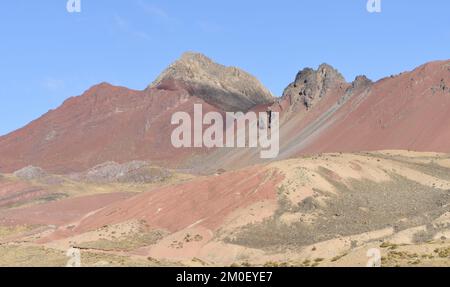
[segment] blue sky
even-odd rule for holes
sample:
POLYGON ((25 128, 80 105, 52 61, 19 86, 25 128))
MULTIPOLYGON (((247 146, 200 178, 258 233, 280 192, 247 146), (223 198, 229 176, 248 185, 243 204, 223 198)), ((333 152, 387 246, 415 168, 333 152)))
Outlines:
POLYGON ((259 78, 274 94, 279 95, 300 69, 306 66, 316 67, 324 61, 340 70, 349 81, 359 74, 365 74, 374 80, 411 69, 427 61, 450 58, 450 0, 381 0, 383 12, 370 14, 366 9, 366 0, 280 0, 276 1, 210 0, 81 0, 82 13, 70 15, 66 10, 66 0, 4 0, 0 7, 0 135, 21 127, 49 110, 58 106, 68 97, 78 95, 93 85, 104 81, 141 90, 152 82, 163 69, 185 51, 199 51, 223 64, 241 67, 259 78))

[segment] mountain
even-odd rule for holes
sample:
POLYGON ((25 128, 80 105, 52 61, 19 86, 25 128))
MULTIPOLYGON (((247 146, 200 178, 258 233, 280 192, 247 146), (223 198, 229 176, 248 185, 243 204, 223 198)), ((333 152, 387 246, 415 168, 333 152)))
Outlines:
POLYGON ((373 83, 363 76, 357 77, 340 98, 332 107, 325 105, 319 114, 326 115, 326 119, 319 117, 310 122, 304 130, 311 129, 307 140, 300 140, 296 142, 298 148, 297 153, 337 152, 347 152, 390 149, 406 149, 418 151, 450 152, 450 61, 438 61, 425 64, 412 71, 389 77, 373 83))
POLYGON ((289 106, 290 110, 297 110, 299 105, 306 110, 310 110, 320 101, 325 98, 330 91, 336 93, 340 89, 347 84, 343 76, 338 71, 328 64, 321 64, 317 70, 310 68, 306 68, 298 73, 293 83, 289 84, 283 93, 283 99, 289 101, 289 106))
POLYGON ((94 86, 80 96, 68 99, 58 108, 49 112, 26 126, 10 134, 0 137, 0 171, 11 172, 29 165, 38 166, 52 172, 65 173, 85 170, 99 164, 109 161, 126 162, 134 160, 147 160, 163 165, 173 166, 196 153, 206 152, 205 150, 179 149, 173 148, 170 139, 172 130, 171 117, 176 111, 186 111, 192 114, 194 104, 203 104, 203 111, 245 110, 257 104, 274 102, 271 94, 253 76, 236 68, 226 67, 215 63, 203 55, 192 53, 186 53, 166 70, 152 85, 142 91, 133 90, 104 83, 94 86))
POLYGON ((257 105, 271 103, 273 102, 273 97, 269 90, 262 85, 257 79, 244 71, 235 67, 227 67, 216 63, 202 54, 187 52, 177 61, 168 67, 148 88, 153 88, 172 89, 178 87, 183 87, 193 95, 200 97, 206 102, 219 108, 224 111, 247 111, 257 105))
MULTIPOLYGON (((373 82, 364 75, 356 77, 352 83, 348 83, 336 69, 326 64, 319 65, 318 69, 306 68, 299 72, 292 83, 286 88, 282 96, 272 105, 272 109, 281 113, 280 136, 280 154, 275 160, 285 159, 297 156, 327 152, 351 152, 399 149, 421 151, 450 152, 450 60, 427 63, 413 70, 373 82)), ((222 150, 215 151, 202 160, 204 170, 229 169, 260 163, 259 149, 237 149, 232 151, 222 150)))
POLYGON ((263 111, 269 106, 281 113, 280 140, 280 155, 275 160, 323 152, 348 152, 393 149, 407 149, 421 151, 450 152, 450 60, 427 63, 412 71, 373 82, 364 76, 359 76, 349 84, 335 68, 327 64, 320 65, 317 69, 307 68, 301 70, 279 98, 273 98, 270 92, 254 77, 239 69, 218 64, 203 55, 195 53, 185 53, 144 90, 138 91, 103 83, 93 87, 80 96, 68 99, 61 107, 48 113, 21 129, 0 138, 0 172, 12 172, 32 164, 54 173, 80 172, 109 161, 124 163, 136 160, 149 161, 156 165, 174 168, 182 168, 192 172, 212 173, 220 169, 233 169, 263 162, 258 149, 174 149, 169 139, 174 126, 170 124, 171 115, 178 111, 185 111, 193 115, 193 104, 203 104, 204 113, 211 111, 263 111))
POLYGON ((73 247, 80 251, 84 266, 366 266, 367 252, 373 248, 382 252, 382 266, 449 266, 450 239, 450 60, 426 63, 412 71, 373 82, 362 74, 349 84, 336 69, 327 64, 301 70, 279 98, 273 99, 252 76, 214 63, 201 55, 188 53, 166 70, 156 81, 142 92, 103 83, 93 87, 80 96, 68 99, 59 107, 21 129, 0 138, 0 199, 0 266, 64 266, 67 262, 67 250, 73 247), (260 159, 259 149, 173 149, 170 141, 170 116, 177 111, 192 112, 195 103, 203 104, 204 111, 222 112, 246 107, 252 111, 264 111, 269 107, 281 113, 280 156, 269 161, 260 159))

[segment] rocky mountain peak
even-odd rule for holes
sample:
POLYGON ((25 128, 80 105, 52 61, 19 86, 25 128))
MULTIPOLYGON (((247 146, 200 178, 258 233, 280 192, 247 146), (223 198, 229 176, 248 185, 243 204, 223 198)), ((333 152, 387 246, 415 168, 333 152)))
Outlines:
POLYGON ((365 88, 373 84, 372 80, 371 80, 364 75, 360 75, 355 78, 355 79, 352 83, 352 88, 355 89, 361 88, 365 88))
POLYGON ((190 92, 191 95, 200 97, 207 102, 223 110, 230 111, 245 111, 259 104, 265 104, 273 102, 273 97, 269 90, 262 85, 255 77, 242 70, 235 67, 229 67, 218 64, 202 54, 191 52, 187 52, 182 55, 180 59, 171 64, 148 88, 169 89, 172 87, 183 87, 190 92))
POLYGON ((306 68, 300 71, 296 76, 295 81, 288 86, 283 93, 283 97, 289 97, 292 103, 300 102, 302 104, 308 109, 321 99, 326 96, 328 90, 342 85, 347 84, 343 76, 333 67, 327 64, 321 64, 317 70, 310 68, 306 68))
POLYGON ((195 52, 186 52, 184 53, 183 53, 178 62, 181 62, 187 64, 191 64, 195 63, 201 65, 207 66, 208 65, 214 64, 214 62, 209 58, 203 54, 195 52))

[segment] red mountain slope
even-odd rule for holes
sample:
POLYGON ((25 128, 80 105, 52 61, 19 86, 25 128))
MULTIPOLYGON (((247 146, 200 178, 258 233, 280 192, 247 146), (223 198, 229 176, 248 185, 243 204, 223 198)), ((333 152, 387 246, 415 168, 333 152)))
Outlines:
MULTIPOLYGON (((307 154, 326 152, 349 152, 394 149, 407 149, 419 151, 450 152, 450 60, 428 63, 412 71, 389 77, 373 83, 364 76, 357 77, 353 83, 347 83, 337 71, 328 65, 321 65, 318 70, 305 69, 300 72, 293 83, 288 86, 279 101, 273 105, 273 109, 281 112, 280 141, 280 153, 276 160, 307 154)), ((258 149, 239 149, 234 151, 219 150, 211 154, 201 162, 210 164, 204 170, 213 170, 220 168, 231 169, 261 162, 258 149)))
POLYGON ((187 157, 206 150, 178 149, 172 148, 171 134, 174 127, 171 123, 171 116, 178 111, 185 111, 192 114, 194 104, 203 104, 203 111, 221 111, 218 107, 225 107, 231 110, 246 109, 256 104, 269 103, 273 101, 271 94, 252 76, 236 68, 227 67, 217 64, 200 54, 186 53, 163 73, 154 84, 143 91, 137 91, 104 83, 93 87, 80 96, 68 99, 61 107, 48 113, 21 129, 0 138, 0 172, 12 172, 25 166, 34 165, 54 173, 64 173, 83 170, 108 161, 126 162, 133 160, 148 160, 162 165, 175 166, 187 157), (209 96, 208 91, 214 93, 209 96))
POLYGON ((308 143, 298 151, 304 153, 315 152, 344 151, 349 152, 366 150, 405 149, 420 151, 450 152, 450 61, 428 63, 410 72, 404 73, 396 77, 385 78, 355 94, 327 121, 322 125, 326 127, 321 130, 317 129, 310 137, 308 143))
MULTIPOLYGON (((270 93, 255 78, 240 70, 219 65, 199 54, 187 53, 179 60, 166 69, 156 81, 143 92, 104 84, 93 87, 81 96, 69 99, 58 109, 50 112, 20 130, 0 138, 0 172, 11 172, 30 164, 58 173, 84 170, 98 164, 108 161, 124 162, 134 160, 149 160, 161 165, 192 168, 201 171, 214 171, 220 168, 231 169, 261 162, 258 149, 174 149, 169 141, 173 127, 169 121, 175 111, 186 111, 192 113, 194 103, 203 103, 204 111, 253 110, 262 111, 274 101, 270 93)), ((317 70, 303 69, 286 89, 282 97, 273 106, 273 110, 281 112, 280 153, 276 160, 309 153, 328 152, 346 152, 391 149, 407 149, 421 151, 450 152, 450 60, 428 63, 414 70, 373 83, 363 76, 357 77, 353 83, 347 83, 337 70, 326 64, 321 65, 317 70)))

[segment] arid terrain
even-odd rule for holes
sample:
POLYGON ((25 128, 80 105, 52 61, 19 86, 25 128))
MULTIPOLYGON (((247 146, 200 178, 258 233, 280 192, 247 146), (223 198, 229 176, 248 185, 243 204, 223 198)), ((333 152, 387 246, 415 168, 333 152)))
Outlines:
POLYGON ((71 247, 81 251, 81 266, 367 266, 369 249, 379 248, 382 266, 450 266, 450 60, 427 63, 413 70, 374 82, 361 75, 349 84, 335 68, 326 64, 301 70, 280 97, 274 97, 256 78, 237 68, 221 66, 201 54, 187 53, 171 65, 145 90, 138 91, 103 83, 93 87, 80 96, 68 99, 60 106, 20 129, 0 138, 0 266, 65 266, 69 259, 67 252, 71 247), (259 148, 174 148, 170 141, 172 129, 171 117, 177 110, 193 114, 193 104, 202 104, 204 111, 266 111, 269 107, 280 114, 280 155, 270 160, 259 158, 259 148))
POLYGON ((277 266, 365 266, 368 260, 366 253, 371 248, 380 248, 383 266, 450 266, 450 155, 401 151, 355 153, 335 153, 306 156, 214 175, 195 177, 173 173, 163 180, 151 183, 121 183, 99 184, 62 176, 45 175, 25 180, 9 174, 3 175, 1 181, 0 266, 64 266, 68 259, 65 253, 70 247, 80 248, 83 265, 91 266, 277 266))

